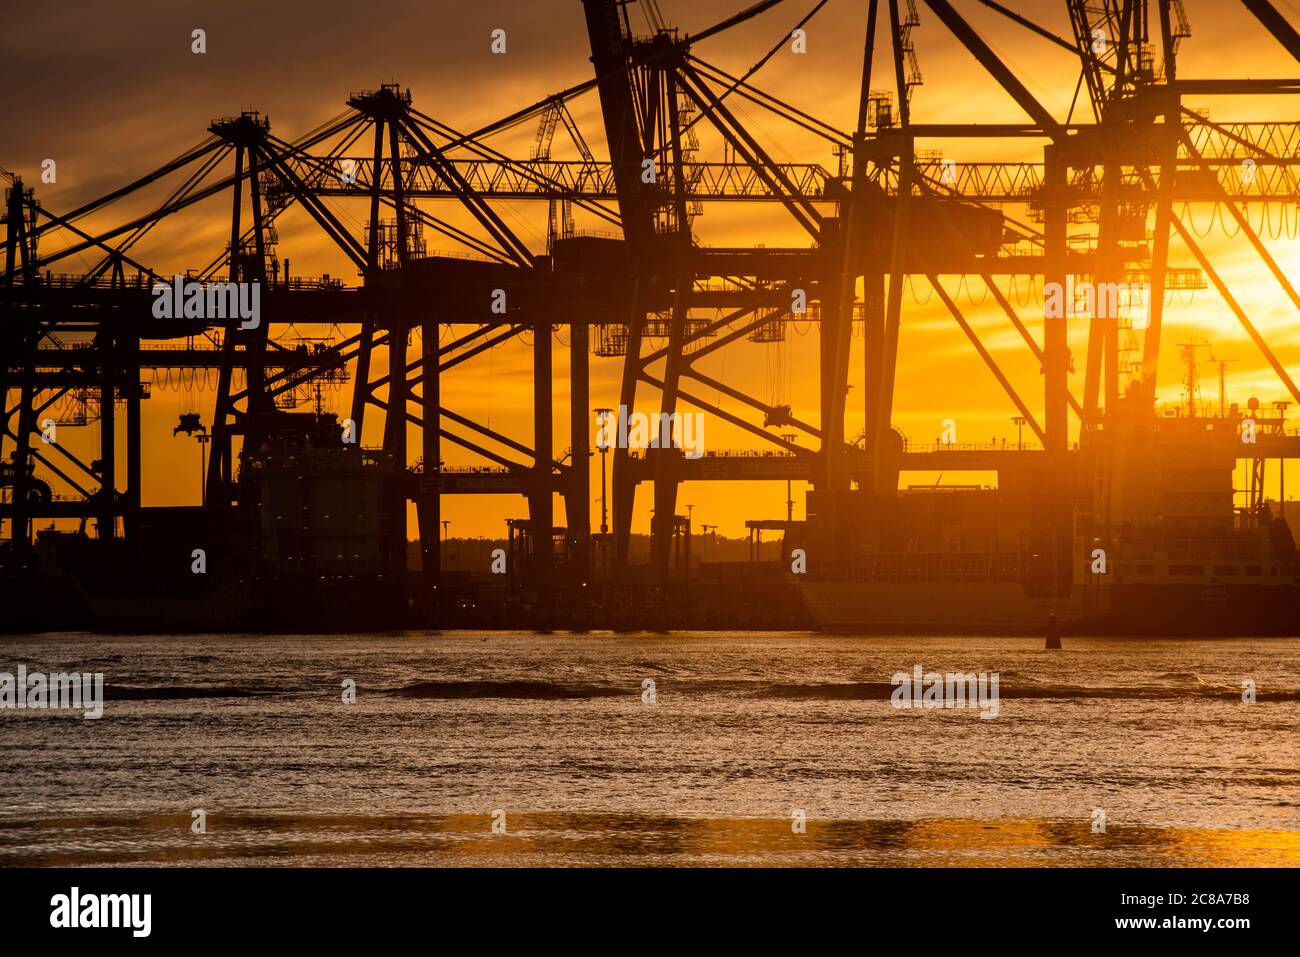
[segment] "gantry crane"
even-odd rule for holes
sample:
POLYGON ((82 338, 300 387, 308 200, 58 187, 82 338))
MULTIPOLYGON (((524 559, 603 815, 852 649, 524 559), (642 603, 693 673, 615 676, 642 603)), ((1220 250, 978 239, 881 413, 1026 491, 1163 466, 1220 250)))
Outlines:
MULTIPOLYGON (((243 507, 233 443, 256 449, 284 426, 276 400, 318 376, 347 367, 356 386, 347 415, 362 441, 377 441, 409 479, 391 503, 390 564, 404 567, 405 501, 414 501, 427 584, 438 584, 441 495, 518 494, 529 500, 532 581, 557 588, 590 579, 589 355, 621 357, 620 405, 632 409, 654 388, 661 414, 699 408, 762 442, 778 454, 691 462, 674 449, 613 450, 613 565, 627 574, 634 496, 642 482, 654 487, 656 580, 669 581, 678 486, 685 480, 811 480, 808 541, 831 564, 846 562, 872 533, 858 518, 861 501, 888 503, 902 468, 1039 469, 1058 516, 1067 494, 1054 477, 1071 454, 1071 417, 1084 435, 1125 399, 1123 353, 1138 350, 1137 403, 1155 403, 1165 291, 1213 285, 1297 402, 1297 386, 1174 208, 1185 201, 1225 208, 1293 304, 1300 298, 1239 205, 1297 201, 1292 159, 1300 123, 1210 121, 1182 103, 1187 95, 1297 92, 1300 80, 1186 79, 1177 72, 1177 48, 1189 31, 1175 0, 1070 0, 1067 38, 996 2, 983 4, 1077 59, 1090 116, 1054 117, 948 0, 868 0, 857 124, 848 132, 761 89, 753 79, 773 50, 738 77, 700 58, 699 47, 741 23, 784 15, 791 4, 762 0, 694 36, 680 36, 649 6, 650 35, 636 35, 621 0, 582 0, 594 76, 468 133, 418 111, 410 93, 394 83, 350 96, 344 115, 291 142, 255 112, 213 121, 203 142, 148 175, 64 215, 56 215, 15 177, 7 194, 2 391, 20 395, 6 411, 0 451, 13 444, 9 482, 47 471, 77 494, 63 502, 14 493, 0 509, 16 552, 24 550, 33 516, 94 517, 105 541, 140 514, 142 370, 154 362, 213 365, 220 374, 204 500, 212 513, 243 507), (1042 449, 987 451, 910 449, 893 426, 905 280, 924 276, 1042 449), (146 318, 151 286, 171 279, 136 253, 146 236, 204 200, 229 203, 229 242, 191 275, 264 285, 267 322, 252 330, 223 322, 161 325, 146 318), (796 320, 818 323, 819 418, 809 422, 703 370, 702 361, 768 325, 796 320), (997 284, 1009 275, 1066 286, 1074 276, 1149 288, 1150 315, 1137 350, 1134 329, 1091 316, 1081 398, 1070 393, 1069 319, 1047 322, 1040 342, 997 284), (926 28, 948 30, 1027 116, 1021 123, 926 123, 915 108, 926 28), (526 335, 532 337, 533 435, 511 436, 445 406, 440 376, 526 335), (1043 402, 1029 401, 997 363, 940 277, 979 277, 1043 371, 1043 402), (704 247, 693 230, 701 210, 714 201, 776 204, 803 235, 803 246, 704 247), (95 388, 104 414, 98 464, 34 445, 40 409, 53 393, 95 388), (290 208, 308 216, 362 279, 293 277, 274 223, 290 208), (741 101, 815 136, 842 164, 777 162, 732 107, 741 101), (976 138, 1042 142, 1042 162, 961 162, 930 156, 919 144, 976 138), (570 454, 555 456, 552 333, 569 329, 570 454), (277 331, 299 322, 330 322, 350 330, 330 348, 304 357, 278 342, 277 331), (850 336, 860 322, 864 339, 861 441, 845 436, 850 336), (546 249, 530 248, 494 204, 532 200, 547 206, 546 249), (610 157, 595 159, 567 104, 595 92, 610 157), (149 212, 109 223, 115 202, 180 178, 181 184, 149 212), (527 159, 494 149, 491 137, 532 120, 540 132, 527 159), (565 498, 566 577, 557 578, 553 494, 565 498), (114 462, 116 406, 125 403, 128 462, 122 489, 114 462), (488 464, 468 474, 444 464, 444 441, 488 464), (620 231, 616 239, 580 235, 570 225, 572 212, 620 231), (550 148, 557 126, 564 125, 580 158, 553 159, 550 148), (423 236, 449 241, 478 258, 426 255, 423 236), (707 128, 726 146, 722 160, 702 157, 695 130, 707 128), (97 254, 91 270, 69 278, 53 271, 72 256, 97 254), (1095 225, 1095 243, 1081 250, 1066 241, 1070 223, 1095 225), (360 234, 336 209, 343 202, 364 205, 366 228, 360 234), (56 349, 53 337, 70 328, 90 336, 89 345, 56 349), (1173 268, 1168 249, 1175 234, 1198 266, 1173 268), (141 343, 199 340, 150 359, 141 343), (419 431, 419 456, 407 448, 409 425, 419 431), (733 408, 706 399, 702 389, 726 396, 733 408)), ((1266 0, 1243 3, 1294 57, 1297 35, 1266 0)), ((774 27, 778 48, 824 6, 774 27)))

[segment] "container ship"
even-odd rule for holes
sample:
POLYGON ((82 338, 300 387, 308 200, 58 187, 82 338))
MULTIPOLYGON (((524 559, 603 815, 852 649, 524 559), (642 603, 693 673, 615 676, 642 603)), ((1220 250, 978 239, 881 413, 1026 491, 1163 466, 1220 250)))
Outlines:
POLYGON ((11 562, 0 579, 0 594, 10 611, 0 623, 2 631, 89 629, 106 632, 309 631, 356 631, 399 627, 407 623, 405 538, 399 521, 412 476, 396 467, 391 453, 341 443, 334 415, 275 412, 275 424, 256 447, 241 451, 235 481, 241 506, 145 507, 132 517, 129 536, 106 538, 88 535, 85 530, 38 529, 30 562, 11 562))
MULTIPOLYGON (((844 631, 1042 633, 1053 615, 1062 631, 1079 634, 1187 636, 1292 636, 1300 634, 1300 572, 1294 538, 1282 506, 1263 497, 1264 480, 1271 458, 1278 469, 1300 439, 1285 430, 1285 406, 1266 412, 1254 398, 1243 411, 1233 406, 1214 416, 1200 416, 1180 407, 1157 415, 1121 406, 1088 431, 1074 448, 1059 454, 998 452, 997 488, 962 486, 909 487, 890 497, 861 498, 850 512, 858 540, 845 563, 822 574, 795 576, 809 613, 821 628, 844 631)), ((936 460, 962 452, 939 449, 936 460)))

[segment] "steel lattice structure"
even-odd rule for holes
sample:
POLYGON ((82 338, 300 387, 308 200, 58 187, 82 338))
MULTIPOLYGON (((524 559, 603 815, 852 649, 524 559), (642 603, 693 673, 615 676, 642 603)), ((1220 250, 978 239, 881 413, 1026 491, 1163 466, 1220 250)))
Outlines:
MULTIPOLYGON (((1215 287, 1297 403, 1300 390, 1175 209, 1181 203, 1211 203, 1226 211, 1297 309, 1300 296, 1243 211, 1243 204, 1294 203, 1300 122, 1215 122, 1183 106, 1185 95, 1300 93, 1299 80, 1182 79, 1176 53, 1188 30, 1178 0, 1069 0, 1072 36, 1058 36, 998 3, 983 4, 1078 58, 1088 121, 1054 117, 948 0, 923 0, 930 22, 950 32, 1028 117, 1022 124, 925 124, 911 114, 918 9, 908 0, 869 0, 856 129, 843 131, 702 60, 695 51, 711 37, 790 3, 761 1, 696 36, 635 36, 619 0, 583 0, 595 76, 467 134, 416 110, 410 93, 393 84, 351 96, 342 115, 295 141, 285 141, 255 112, 212 122, 207 140, 141 179, 66 214, 52 212, 15 176, 7 193, 0 377, 8 561, 23 559, 35 517, 93 517, 106 540, 123 518, 128 539, 140 514, 142 368, 214 368, 220 375, 204 502, 214 512, 242 507, 233 440, 255 449, 282 427, 276 398, 345 369, 356 384, 350 414, 359 434, 368 418, 383 416, 382 445, 408 477, 397 513, 414 500, 426 575, 437 585, 442 494, 524 494, 530 503, 532 583, 545 587, 590 579, 589 354, 623 355, 619 403, 631 409, 648 385, 665 415, 690 405, 745 431, 780 454, 720 455, 693 462, 674 449, 613 450, 613 565, 626 568, 636 486, 653 485, 656 580, 667 583, 681 482, 806 478, 815 486, 806 541, 831 563, 847 561, 863 534, 846 517, 852 495, 882 498, 897 489, 899 469, 1053 468, 1071 455, 1071 419, 1086 436, 1124 399, 1120 324, 1091 318, 1082 396, 1070 395, 1067 321, 1048 322, 1040 343, 995 280, 1025 275, 1065 286, 1069 276, 1148 287, 1152 314, 1142 335, 1135 401, 1154 404, 1166 289, 1215 287), (1041 450, 909 449, 892 429, 905 278, 925 276, 1041 445, 1041 450), (151 319, 151 286, 171 281, 132 253, 140 239, 206 200, 229 204, 229 243, 188 272, 197 279, 260 283, 267 321, 250 330, 229 322, 151 319), (819 420, 807 422, 697 368, 701 357, 778 331, 795 317, 819 324, 819 420), (440 376, 525 333, 533 336, 533 433, 511 437, 442 404, 440 376), (1045 374, 1041 417, 1006 375, 937 277, 981 277, 1045 374), (808 239, 799 247, 705 248, 693 230, 700 203, 764 203, 780 206, 808 239), (358 271, 360 285, 291 276, 274 223, 291 206, 303 211, 358 271), (86 464, 62 447, 37 444, 42 411, 76 389, 96 396, 102 416, 100 461, 86 464), (741 99, 817 137, 841 157, 838 164, 776 162, 730 106, 741 99), (1041 143, 1042 162, 949 162, 917 146, 967 137, 1041 143), (572 448, 558 456, 552 431, 552 330, 568 328, 572 448), (529 247, 497 208, 499 202, 547 202, 552 236, 545 251, 529 247), (845 429, 850 337, 856 322, 864 334, 863 436, 852 442, 845 429), (181 181, 161 205, 105 229, 78 225, 158 183, 181 181), (591 91, 598 95, 609 157, 594 158, 564 104, 591 91), (275 332, 313 321, 348 329, 343 339, 309 355, 283 346, 275 332), (532 156, 510 158, 491 146, 493 134, 539 120, 543 130, 532 156), (473 453, 487 465, 471 472, 442 467, 444 441, 473 453), (570 235, 573 209, 619 232, 617 239, 570 235), (557 574, 552 495, 566 501, 564 575, 557 574), (584 158, 551 159, 548 140, 562 123, 584 158), (344 200, 366 203, 369 227, 359 234, 334 208, 344 200), (97 266, 75 277, 56 274, 64 259, 88 252, 101 256, 97 266), (120 477, 114 449, 118 403, 124 404, 128 460, 120 477), (727 144, 724 160, 699 157, 697 125, 727 144), (1096 242, 1082 250, 1067 243, 1068 223, 1096 224, 1096 242), (476 258, 424 254, 425 234, 452 242, 476 258), (1168 249, 1176 235, 1200 268, 1171 268, 1168 249), (696 385, 723 394, 748 410, 743 416, 704 399, 696 385), (50 495, 51 475, 78 492, 71 500, 50 495), (811 303, 807 315, 791 314, 795 289, 811 303), (419 433, 418 456, 406 447, 408 423, 419 433), (59 344, 71 332, 86 337, 75 349, 59 344), (495 290, 506 291, 504 311, 491 310, 495 290), (148 342, 198 341, 151 351, 148 342), (390 372, 374 374, 381 353, 390 372)), ((1242 4, 1297 59, 1300 37, 1266 0, 1242 4)), ((1261 445, 1260 456, 1297 455, 1296 440, 1280 434, 1261 445)), ((392 536, 395 563, 407 536, 392 536)))

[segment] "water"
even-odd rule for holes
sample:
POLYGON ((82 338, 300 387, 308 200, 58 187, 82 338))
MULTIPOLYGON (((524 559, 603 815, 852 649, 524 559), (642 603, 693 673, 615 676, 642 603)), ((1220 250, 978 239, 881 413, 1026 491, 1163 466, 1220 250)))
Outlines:
POLYGON ((65 712, 0 711, 0 864, 505 865, 1300 865, 1300 639, 1171 642, 1068 639, 1061 653, 1024 638, 872 638, 805 634, 619 634, 404 633, 360 636, 21 636, 0 638, 0 671, 103 671, 109 689, 100 721, 65 712), (890 676, 920 663, 926 670, 1000 673, 999 716, 984 721, 976 710, 898 710, 890 705, 890 676), (1257 682, 1258 703, 1241 702, 1244 678, 1257 682), (357 682, 356 704, 341 702, 345 678, 357 682), (191 832, 194 809, 206 812, 206 834, 191 832), (654 681, 655 703, 642 701, 645 679, 654 681), (505 833, 492 833, 495 811, 504 812, 505 833), (791 826, 796 808, 807 818, 802 834, 791 826))

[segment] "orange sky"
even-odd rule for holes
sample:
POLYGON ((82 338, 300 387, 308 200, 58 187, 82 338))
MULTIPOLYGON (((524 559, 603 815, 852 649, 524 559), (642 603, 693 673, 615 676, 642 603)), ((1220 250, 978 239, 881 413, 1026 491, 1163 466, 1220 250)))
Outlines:
MULTIPOLYGON (((24 90, 0 124, 0 164, 35 184, 41 201, 58 213, 144 174, 203 138, 213 117, 255 108, 270 116, 278 136, 293 139, 343 110, 348 93, 399 80, 414 93, 415 107, 459 129, 475 128, 591 75, 579 0, 456 4, 397 2, 384 6, 391 18, 358 21, 355 5, 315 3, 310 20, 259 4, 127 2, 53 9, 19 2, 0 44, 8 88, 24 90), (190 54, 190 30, 208 30, 208 54, 190 54), (489 32, 507 30, 508 54, 489 53, 489 32), (58 182, 40 184, 42 158, 58 160, 58 182)), ((959 441, 1015 440, 1014 408, 920 276, 904 304, 895 425, 915 441, 933 441, 943 419, 956 419, 959 441)), ((808 53, 778 52, 755 82, 793 104, 847 131, 854 124, 866 0, 834 0, 808 26, 808 53)), ((914 122, 1019 122, 1025 118, 1009 99, 922 4, 913 37, 924 81, 912 100, 914 122)), ((1229 361, 1229 398, 1284 398, 1285 391, 1212 289, 1175 301, 1167 315, 1161 366, 1161 401, 1178 402, 1182 395, 1179 343, 1196 337, 1229 361)), ((1178 59, 1181 77, 1277 77, 1297 74, 1287 55, 1237 3, 1187 2, 1193 34, 1178 59)), ((792 329, 785 345, 753 344, 742 340, 699 364, 701 369, 763 400, 792 405, 796 416, 817 421, 816 327, 792 329)), ((531 357, 523 345, 502 346, 444 378, 443 404, 529 444, 531 442, 531 357)), ((1292 307, 1243 239, 1216 230, 1203 243, 1214 263, 1292 374, 1300 371, 1300 331, 1292 307)), ((146 504, 198 501, 198 451, 193 441, 170 435, 179 410, 196 406, 210 422, 211 392, 180 394, 156 389, 146 406, 146 504)), ((1067 54, 969 0, 955 4, 1058 119, 1066 118, 1078 73, 1067 54)), ((204 265, 219 251, 228 231, 228 200, 211 201, 165 224, 132 250, 160 273, 204 265)), ((741 535, 746 517, 784 518, 785 483, 683 486, 679 510, 695 504, 695 521, 719 524, 721 534, 741 535)), ((779 207, 706 205, 696 233, 706 245, 808 245, 808 239, 779 207)), ((1042 379, 1036 362, 992 301, 976 306, 965 288, 956 298, 1036 415, 1042 408, 1042 379)), ((743 72, 814 5, 792 0, 694 52, 732 73, 743 72)), ((291 257, 294 275, 332 274, 356 282, 355 272, 302 211, 290 210, 277 222, 280 258, 291 257)), ((834 166, 825 145, 748 104, 733 103, 735 111, 776 159, 834 166)), ((502 535, 504 518, 526 513, 522 499, 450 497, 443 502, 452 535, 502 535)), ((1041 141, 920 143, 958 161, 1041 159, 1041 141)), ((745 6, 744 0, 659 0, 666 20, 690 33, 745 6)), ((1243 97, 1187 102, 1221 121, 1288 118, 1280 98, 1243 97)), ((507 221, 536 251, 544 251, 546 204, 498 204, 507 221)), ((620 360, 593 358, 591 406, 616 405, 620 360)), ((567 352, 556 343, 556 454, 568 446, 567 352)), ((595 93, 571 104, 597 157, 605 156, 595 93)), ((711 416, 705 425, 708 448, 754 448, 760 443, 711 416)), ((1013 7, 1062 35, 1068 32, 1064 3, 1012 3, 1013 7)), ((860 336, 855 336, 846 433, 862 430, 860 336)), ((108 226, 158 202, 166 188, 82 222, 83 229, 108 226)), ((527 156, 537 130, 531 123, 491 142, 504 153, 527 156)), ((1283 269, 1294 273, 1300 244, 1288 239, 1266 240, 1283 269)), ((97 442, 97 427, 62 429, 61 439, 77 451, 97 442)), ((332 206, 358 234, 367 214, 362 203, 332 206)), ((1076 374, 1070 382, 1081 393, 1085 323, 1075 323, 1076 374)), ((1020 312, 1041 342, 1041 309, 1032 300, 1020 312)), ((1298 209, 1273 206, 1271 225, 1295 224, 1298 209)), ((720 159, 716 138, 701 132, 701 159, 720 159)), ((445 203, 425 206, 453 223, 470 221, 445 203)), ((1218 400, 1215 374, 1207 362, 1203 398, 1218 400)), ((471 455, 448 445, 448 464, 479 464, 471 455)), ((1192 265, 1176 237, 1170 248, 1173 265, 1192 265)), ((648 489, 638 496, 637 530, 644 531, 648 489)), ((1204 231, 1210 207, 1192 207, 1194 226, 1204 231)), ((450 241, 428 236, 429 252, 451 249, 450 241)), ((93 263, 89 256, 59 266, 77 272, 93 263)), ((978 278, 966 284, 976 303, 984 297, 978 278)), ((593 497, 599 497, 599 462, 593 459, 593 497)), ((872 87, 890 86, 878 68, 872 87)))

